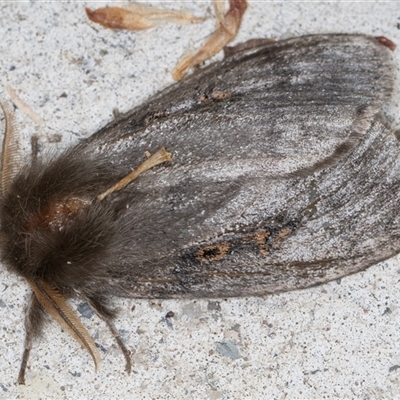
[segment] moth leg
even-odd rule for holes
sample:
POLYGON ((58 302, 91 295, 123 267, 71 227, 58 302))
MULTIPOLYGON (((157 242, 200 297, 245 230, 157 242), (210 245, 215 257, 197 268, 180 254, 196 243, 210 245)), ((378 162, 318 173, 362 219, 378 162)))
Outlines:
POLYGON ((99 195, 97 197, 97 201, 102 201, 105 197, 114 192, 118 191, 122 189, 135 179, 142 173, 162 163, 171 161, 171 154, 166 151, 164 147, 163 147, 148 158, 143 162, 133 171, 107 190, 99 195))
POLYGON ((183 24, 192 23, 197 23, 203 21, 203 18, 194 17, 189 11, 177 11, 158 8, 138 3, 125 4, 123 8, 119 7, 110 7, 93 10, 85 8, 88 18, 93 22, 97 23, 107 28, 116 29, 141 30, 152 28, 163 23, 179 23, 183 24))
POLYGON ((99 317, 106 323, 124 356, 126 363, 125 367, 125 371, 130 375, 132 365, 131 364, 131 354, 123 342, 119 333, 113 322, 115 316, 114 312, 104 305, 102 298, 88 297, 84 296, 86 300, 99 317))
POLYGON ((39 151, 39 139, 37 135, 33 135, 32 137, 31 135, 31 156, 33 161, 36 161, 38 157, 39 151))
POLYGON ((247 0, 230 0, 230 5, 228 10, 224 15, 223 10, 224 1, 218 0, 214 0, 214 6, 217 18, 217 26, 215 31, 210 35, 208 39, 198 51, 194 53, 191 53, 181 59, 175 68, 172 72, 172 75, 175 80, 181 80, 189 68, 199 65, 216 54, 235 38, 240 27, 242 19, 247 7, 247 0))
POLYGON ((36 295, 32 292, 30 302, 26 311, 25 322, 25 327, 26 333, 24 345, 24 350, 21 364, 18 378, 18 382, 21 386, 25 384, 25 373, 29 357, 33 342, 36 338, 40 337, 42 333, 46 315, 46 313, 37 299, 36 295))

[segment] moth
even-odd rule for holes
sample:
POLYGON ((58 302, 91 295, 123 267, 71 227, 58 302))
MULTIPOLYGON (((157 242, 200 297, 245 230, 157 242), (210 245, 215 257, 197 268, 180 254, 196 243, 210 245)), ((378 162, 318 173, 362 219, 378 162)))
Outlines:
POLYGON ((7 126, 3 148, 0 246, 2 260, 9 270, 25 278, 33 290, 25 319, 26 337, 18 382, 24 383, 25 370, 34 340, 39 338, 49 314, 89 352, 97 366, 101 358, 93 340, 67 301, 77 297, 86 301, 107 324, 125 356, 127 372, 131 367, 129 352, 113 323, 115 316, 111 303, 112 296, 139 298, 220 298, 264 295, 310 287, 354 273, 400 252, 400 136, 385 122, 381 112, 391 97, 394 84, 394 71, 388 47, 391 41, 360 35, 314 35, 255 45, 196 72, 186 79, 166 89, 135 109, 120 115, 97 133, 58 156, 42 156, 27 165, 18 165, 13 156, 14 130, 7 126))

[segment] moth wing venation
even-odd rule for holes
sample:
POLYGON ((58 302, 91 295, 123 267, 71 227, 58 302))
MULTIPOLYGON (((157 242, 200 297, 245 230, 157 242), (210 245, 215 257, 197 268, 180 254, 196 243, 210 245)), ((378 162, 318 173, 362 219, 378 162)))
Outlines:
MULTIPOLYGON (((400 148, 398 140, 389 128, 378 119, 358 146, 336 166, 331 167, 312 177, 292 178, 280 186, 275 186, 275 196, 281 200, 278 207, 270 198, 266 197, 242 214, 242 225, 238 217, 236 229, 207 239, 205 235, 197 242, 177 249, 171 254, 143 261, 140 271, 127 265, 119 270, 125 279, 118 279, 116 292, 123 296, 167 298, 172 297, 219 297, 260 295, 303 288, 330 281, 361 270, 398 253, 400 249, 400 217, 398 211, 400 187, 400 148), (258 213, 258 223, 243 223, 254 212, 258 213)), ((167 234, 174 236, 173 230, 180 227, 175 224, 167 234)), ((163 239, 156 233, 156 241, 163 239)))
POLYGON ((123 168, 130 168, 144 158, 144 151, 154 152, 163 146, 172 153, 174 165, 195 165, 210 161, 220 170, 219 161, 240 160, 245 168, 251 163, 251 174, 259 173, 266 177, 280 177, 290 174, 305 173, 334 163, 354 145, 370 126, 375 116, 387 101, 393 91, 393 70, 388 49, 372 37, 360 35, 315 35, 275 42, 246 50, 197 72, 187 79, 165 90, 137 108, 118 118, 80 146, 89 154, 100 151, 108 154, 115 164, 117 158, 123 168))

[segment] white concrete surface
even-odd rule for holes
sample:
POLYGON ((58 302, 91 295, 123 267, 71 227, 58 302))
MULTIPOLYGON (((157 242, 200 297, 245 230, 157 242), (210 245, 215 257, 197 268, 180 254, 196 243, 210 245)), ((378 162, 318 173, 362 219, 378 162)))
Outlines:
MULTIPOLYGON (((0 269, 0 399, 303 399, 342 398, 367 399, 400 398, 400 263, 399 257, 377 265, 362 273, 312 289, 262 298, 183 301, 114 300, 120 314, 116 323, 133 354, 134 372, 129 376, 125 375, 123 358, 104 324, 95 317, 81 319, 104 350, 100 371, 96 375, 89 355, 54 323, 48 325, 44 339, 34 347, 29 364, 26 387, 16 385, 24 337, 23 314, 29 290, 22 279, 0 269), (170 310, 176 314, 168 323, 164 317, 170 310)), ((11 85, 23 100, 45 119, 45 123, 39 127, 18 109, 15 116, 26 139, 33 133, 39 134, 42 149, 63 148, 94 132, 111 119, 113 107, 126 111, 171 83, 170 71, 185 50, 200 44, 214 27, 211 1, 157 2, 159 6, 192 9, 198 16, 206 15, 211 17, 201 25, 178 26, 169 25, 138 33, 106 30, 87 21, 83 6, 95 8, 106 3, 19 1, 0 2, 0 99, 9 100, 5 85, 11 85)), ((250 1, 237 42, 256 37, 284 38, 311 33, 344 32, 384 35, 400 45, 400 2, 274 2, 250 1)), ((400 121, 400 103, 396 97, 390 116, 400 121)), ((400 67, 400 48, 393 54, 400 67)), ((24 148, 29 155, 29 140, 24 148)))

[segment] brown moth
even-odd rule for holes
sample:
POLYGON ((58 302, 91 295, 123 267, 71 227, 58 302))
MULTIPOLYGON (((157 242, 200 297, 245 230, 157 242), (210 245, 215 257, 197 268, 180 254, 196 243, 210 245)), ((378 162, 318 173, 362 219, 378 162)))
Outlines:
POLYGON ((125 356, 127 372, 131 367, 129 353, 113 323, 115 314, 110 305, 111 296, 139 298, 208 298, 263 295, 313 286, 360 271, 400 252, 399 194, 400 180, 400 146, 395 132, 384 122, 380 112, 392 94, 394 75, 387 45, 382 39, 360 35, 315 35, 256 45, 197 72, 153 97, 142 105, 118 117, 97 133, 57 157, 43 157, 17 169, 13 157, 14 130, 7 128, 3 148, 0 246, 2 259, 8 269, 24 277, 33 290, 26 317, 26 339, 19 379, 24 384, 24 374, 33 342, 42 332, 46 313, 50 315, 88 350, 97 366, 99 355, 94 342, 67 302, 76 296, 86 301, 109 326, 125 356))

